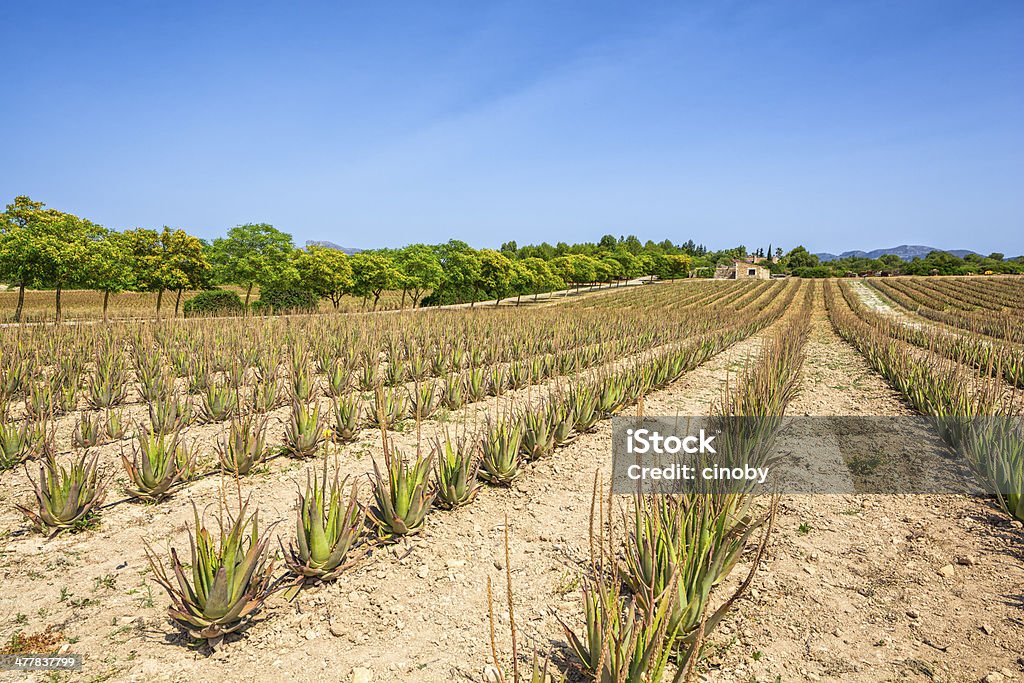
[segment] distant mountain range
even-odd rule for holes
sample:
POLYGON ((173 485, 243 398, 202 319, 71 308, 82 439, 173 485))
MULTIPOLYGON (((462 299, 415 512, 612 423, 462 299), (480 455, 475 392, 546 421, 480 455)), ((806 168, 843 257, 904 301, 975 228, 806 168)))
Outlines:
POLYGON ((363 251, 363 249, 343 247, 329 241, 318 241, 308 240, 306 243, 306 247, 315 246, 338 250, 350 255, 363 251))
POLYGON ((837 255, 829 253, 819 253, 815 254, 823 263, 839 259, 854 258, 862 258, 875 259, 884 255, 893 254, 898 256, 905 261, 909 261, 917 257, 923 258, 933 251, 943 251, 963 259, 965 255, 977 253, 970 250, 945 250, 930 246, 916 245, 901 245, 896 247, 879 249, 867 252, 858 250, 847 251, 837 255))

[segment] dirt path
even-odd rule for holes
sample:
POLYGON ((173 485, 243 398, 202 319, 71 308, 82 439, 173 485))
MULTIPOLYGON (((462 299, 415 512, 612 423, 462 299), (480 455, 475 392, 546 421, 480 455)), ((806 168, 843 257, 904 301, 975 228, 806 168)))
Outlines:
MULTIPOLYGON (((995 671, 1007 679, 1024 669, 1024 611, 1024 545, 1021 532, 983 501, 961 496, 803 495, 782 498, 777 533, 764 571, 759 574, 750 597, 716 638, 721 651, 714 661, 721 667, 710 679, 725 681, 817 680, 870 682, 915 680, 977 681, 995 671)), ((791 406, 792 415, 907 415, 911 412, 859 354, 834 334, 819 296, 814 310, 801 396, 791 406)))
POLYGON ((850 284, 853 291, 868 308, 903 324, 908 327, 918 329, 926 327, 928 323, 911 312, 893 304, 882 296, 880 292, 860 281, 855 281, 850 284))

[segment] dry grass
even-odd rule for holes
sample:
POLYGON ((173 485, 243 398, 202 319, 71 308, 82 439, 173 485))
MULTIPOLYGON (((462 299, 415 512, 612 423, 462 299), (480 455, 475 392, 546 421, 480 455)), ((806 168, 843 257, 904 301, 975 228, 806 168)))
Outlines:
MULTIPOLYGON (((152 318, 156 312, 157 292, 124 292, 111 295, 109 301, 109 317, 113 319, 129 319, 152 318)), ((98 320, 102 318, 103 293, 91 290, 66 290, 61 294, 64 320, 98 320)), ((28 322, 53 321, 56 312, 54 292, 50 290, 26 290, 25 297, 23 319, 28 322)), ((17 304, 18 294, 16 288, 0 292, 0 322, 11 322, 17 304)), ((342 299, 338 311, 343 312, 356 312, 370 309, 360 298, 347 296, 342 299)), ((401 292, 387 292, 382 295, 378 310, 398 309, 402 300, 401 292)), ((162 317, 173 317, 175 306, 176 292, 165 292, 161 308, 162 317)), ((320 305, 320 312, 330 312, 335 309, 329 300, 323 299, 320 305)), ((194 290, 187 290, 182 293, 181 304, 199 292, 194 290)), ((242 287, 226 286, 222 288, 235 291, 244 299, 245 291, 242 287)), ((258 288, 252 292, 251 301, 258 300, 259 292, 258 288)), ((407 297, 405 305, 410 306, 407 297)))

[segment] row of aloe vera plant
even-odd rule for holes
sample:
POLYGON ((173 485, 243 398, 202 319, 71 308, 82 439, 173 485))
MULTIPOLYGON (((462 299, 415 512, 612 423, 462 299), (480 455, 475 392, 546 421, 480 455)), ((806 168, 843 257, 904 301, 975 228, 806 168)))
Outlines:
MULTIPOLYGON (((562 624, 579 670, 600 683, 653 683, 692 679, 706 639, 749 588, 771 536, 776 501, 764 502, 748 491, 697 492, 657 495, 633 494, 619 511, 611 495, 602 498, 595 478, 591 526, 591 561, 582 592, 584 623, 581 630, 562 624), (712 597, 746 552, 750 557, 750 569, 744 580, 724 599, 714 602, 712 597)), ((725 389, 721 401, 712 406, 712 419, 723 425, 736 419, 744 425, 757 424, 748 437, 770 441, 798 388, 814 292, 807 286, 798 304, 786 318, 781 329, 767 339, 757 360, 745 367, 734 386, 725 389)), ((750 440, 735 440, 746 450, 742 457, 750 457, 750 440)))
POLYGON ((980 377, 959 363, 911 345, 892 335, 892 328, 869 315, 852 293, 828 282, 825 292, 830 318, 837 333, 856 347, 872 366, 896 388, 919 413, 932 417, 940 434, 953 450, 959 452, 994 493, 998 505, 1011 517, 1024 521, 1024 427, 1021 420, 1020 396, 995 377, 980 377))
MULTIPOLYGON (((60 365, 48 374, 37 358, 22 352, 0 358, 5 377, 0 403, 7 414, 11 398, 25 394, 25 414, 32 422, 0 422, 0 471, 45 452, 58 452, 57 445, 39 437, 54 432, 52 420, 65 412, 52 395, 75 397, 83 373, 89 377, 90 395, 97 394, 75 424, 72 447, 88 447, 123 438, 127 421, 117 407, 129 403, 130 373, 121 355, 128 348, 140 396, 148 405, 151 429, 165 431, 167 421, 180 428, 196 422, 220 422, 245 414, 271 411, 291 401, 309 402, 322 382, 333 400, 346 400, 352 387, 365 387, 367 380, 379 381, 378 366, 389 376, 406 361, 413 369, 424 352, 390 342, 380 362, 368 348, 358 353, 351 347, 328 346, 321 335, 312 343, 323 380, 310 372, 308 360, 313 351, 291 346, 285 391, 279 379, 280 356, 243 346, 234 360, 199 350, 187 336, 189 354, 179 347, 171 348, 172 365, 187 376, 185 397, 176 396, 180 383, 166 369, 155 342, 147 343, 137 329, 127 339, 103 338, 90 344, 65 342, 58 355, 60 365), (242 387, 251 366, 255 383, 244 393, 242 387), (92 371, 86 371, 84 352, 93 354, 92 371), (366 359, 359 372, 353 363, 358 355, 366 359), (198 407, 189 393, 198 393, 198 407)), ((494 357, 475 346, 464 352, 462 346, 435 347, 430 369, 442 374, 449 368, 467 366, 465 370, 441 377, 439 404, 452 408, 563 374, 575 372, 664 342, 666 334, 629 334, 620 320, 603 341, 598 337, 594 346, 564 345, 531 346, 513 345, 519 351, 499 356, 508 363, 484 367, 479 364, 494 357), (542 352, 520 361, 529 352, 542 352)), ((681 326, 707 330, 713 320, 703 309, 671 317, 681 326)), ((410 392, 421 396, 430 383, 421 381, 422 373, 412 369, 410 392)), ((749 314, 748 307, 773 296, 777 289, 765 288, 735 315, 749 314)), ((431 401, 418 402, 412 397, 413 408, 432 411, 431 401)))
MULTIPOLYGON (((342 503, 342 485, 335 479, 328 485, 327 473, 309 483, 300 500, 296 539, 287 555, 292 573, 305 579, 329 580, 347 563, 365 514, 378 537, 389 538, 419 531, 436 497, 449 506, 463 505, 475 496, 477 471, 494 483, 509 483, 515 478, 521 454, 540 458, 573 428, 589 429, 599 419, 650 389, 672 381, 687 368, 768 323, 772 318, 769 314, 751 319, 743 328, 710 335, 599 379, 586 387, 573 385, 562 408, 548 408, 549 419, 518 417, 525 427, 495 421, 480 442, 480 458, 474 463, 458 440, 438 442, 434 454, 411 462, 386 446, 383 472, 375 463, 374 503, 366 508, 356 508, 354 491, 342 503), (436 484, 427 484, 436 457, 436 484), (521 431, 531 434, 524 442, 521 431)), ((260 537, 257 513, 248 516, 244 505, 237 515, 221 518, 217 538, 196 513, 195 535, 190 538, 193 582, 172 550, 173 583, 153 552, 150 557, 160 581, 172 598, 171 616, 191 634, 215 644, 226 634, 241 627, 276 587, 265 536, 260 537)), ((98 475, 95 458, 88 462, 84 456, 70 471, 54 466, 41 472, 37 498, 41 508, 64 513, 41 520, 41 528, 69 528, 87 518, 101 502, 106 485, 98 475)), ((193 461, 170 436, 170 443, 138 450, 133 461, 123 460, 139 492, 158 500, 184 477, 193 461), (164 467, 154 466, 153 453, 164 453, 164 467)), ((240 428, 221 446, 222 459, 239 463, 238 454, 257 452, 251 460, 258 463, 258 439, 245 439, 250 430, 240 428)), ((295 434, 321 433, 302 424, 303 407, 298 403, 293 416, 295 434)), ((305 424, 319 426, 319 419, 306 413, 305 424)), ((147 436, 158 441, 166 437, 161 432, 147 436)), ((227 467, 240 474, 245 467, 227 467)), ((776 317, 785 305, 775 308, 776 317)))
MULTIPOLYGON (((384 466, 374 462, 372 504, 360 509, 354 484, 346 498, 336 475, 328 490, 326 468, 321 479, 314 478, 300 498, 295 543, 286 554, 286 562, 291 572, 305 581, 333 580, 348 563, 353 547, 358 546, 359 531, 365 518, 377 539, 387 540, 419 532, 435 501, 450 509, 471 503, 479 489, 478 479, 507 486, 519 475, 520 457, 545 457, 575 429, 590 430, 599 418, 607 415, 655 387, 675 380, 684 369, 686 361, 712 352, 691 350, 667 354, 580 388, 574 386, 570 391, 542 407, 492 422, 477 441, 466 436, 435 439, 430 454, 408 459, 390 445, 383 431, 384 466), (478 443, 478 455, 473 454, 472 443, 478 443)), ((157 564, 157 578, 167 590, 173 602, 171 614, 193 636, 215 645, 224 634, 241 626, 244 614, 252 614, 275 587, 264 571, 254 572, 257 600, 248 597, 245 605, 216 605, 220 611, 211 612, 203 607, 201 594, 176 588, 157 564)), ((233 545, 240 517, 235 520, 225 543, 231 557, 238 557, 233 545)), ((254 518, 250 522, 254 548, 257 531, 254 518)), ((204 578, 196 573, 194 583, 204 578)), ((708 349, 707 341, 697 349, 708 349)), ((176 563, 175 576, 181 574, 176 563)), ((159 562, 152 553, 150 561, 159 562)))

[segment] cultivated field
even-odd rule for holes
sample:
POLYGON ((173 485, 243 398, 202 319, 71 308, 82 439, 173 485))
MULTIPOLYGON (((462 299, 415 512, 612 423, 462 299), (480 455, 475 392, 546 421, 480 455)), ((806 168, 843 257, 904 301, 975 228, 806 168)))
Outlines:
MULTIPOLYGON (((529 680, 533 649, 573 680, 592 680, 588 665, 608 681, 672 680, 676 674, 714 681, 1001 681, 1024 675, 1024 507, 1019 496, 871 495, 706 496, 655 502, 607 495, 613 414, 752 416, 1020 416, 1024 383, 1024 280, 1008 278, 887 278, 845 281, 688 281, 632 287, 559 300, 541 307, 410 311, 386 315, 326 315, 4 328, 0 333, 0 387, 5 415, 0 436, 0 500, 0 519, 0 651, 81 653, 85 668, 56 680, 200 680, 513 681, 513 647, 521 680, 529 680), (48 459, 69 470, 76 500, 64 506, 60 490, 32 492, 48 459), (243 521, 259 510, 251 525, 230 527, 246 500, 243 521), (664 676, 636 674, 666 661, 664 676), (238 558, 221 552, 241 535, 238 558), (507 584, 511 586, 514 626, 506 609, 507 584), (230 591, 190 589, 228 582, 230 591)), ((998 476, 977 453, 985 437, 1019 445, 1004 474, 1024 491, 1021 433, 976 434, 963 423, 942 433, 953 458, 966 460, 980 478, 998 476)))
MULTIPOLYGON (((158 294, 154 292, 123 292, 110 294, 108 315, 111 319, 120 320, 156 317, 156 306, 158 294)), ((65 321, 102 321, 102 293, 92 290, 65 290, 62 295, 62 310, 65 321)), ((56 311, 54 292, 45 290, 26 290, 23 319, 29 322, 53 322, 56 311)), ((175 303, 182 304, 200 291, 184 290, 178 303, 176 292, 165 292, 161 306, 161 318, 182 317, 181 309, 175 316, 175 303)), ((18 298, 17 289, 0 291, 0 323, 11 323, 18 298)), ((346 295, 339 302, 338 312, 357 312, 369 309, 369 305, 359 298, 346 295)), ((388 292, 383 293, 377 310, 398 309, 402 304, 401 292, 388 292)), ((334 312, 334 308, 329 300, 323 299, 320 304, 321 312, 334 312)), ((244 288, 225 285, 224 289, 233 290, 244 298, 245 294, 244 288)), ((252 293, 252 302, 259 298, 258 286, 252 293)))

